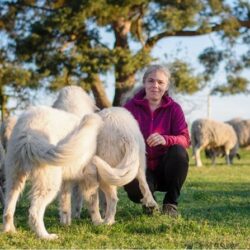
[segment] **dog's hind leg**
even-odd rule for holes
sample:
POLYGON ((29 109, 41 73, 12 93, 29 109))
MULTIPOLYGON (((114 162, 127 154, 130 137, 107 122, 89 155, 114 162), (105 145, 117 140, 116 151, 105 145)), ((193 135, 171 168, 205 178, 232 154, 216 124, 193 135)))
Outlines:
MULTIPOLYGON (((101 217, 99 206, 99 193, 98 189, 99 185, 92 186, 88 185, 88 188, 85 188, 83 190, 83 195, 86 202, 87 208, 90 214, 91 218, 92 221, 94 225, 99 225, 103 223, 103 219, 101 217)), ((86 187, 86 185, 84 186, 86 187)))
POLYGON ((79 186, 79 190, 81 190, 83 196, 86 202, 87 208, 90 214, 91 218, 92 221, 94 225, 99 225, 103 223, 103 219, 101 217, 99 206, 99 182, 97 178, 97 171, 96 167, 92 164, 88 164, 85 168, 83 172, 83 176, 82 181, 81 181, 79 186))
POLYGON ((49 234, 46 229, 44 223, 44 215, 47 205, 51 203, 58 193, 60 189, 61 185, 62 175, 60 166, 59 168, 51 166, 41 166, 32 176, 32 187, 30 195, 31 199, 31 206, 29 210, 29 222, 30 226, 40 238, 51 240, 58 238, 57 234, 49 234))
POLYGON ((17 173, 13 171, 11 175, 9 172, 6 175, 6 187, 5 202, 5 206, 3 214, 3 231, 6 232, 15 232, 16 230, 14 224, 14 215, 18 198, 19 198, 20 194, 24 188, 27 177, 27 173, 21 172, 17 173))
POLYGON ((82 191, 80 187, 80 185, 77 181, 77 183, 74 183, 72 190, 71 201, 72 206, 71 211, 72 209, 71 215, 72 213, 72 218, 80 219, 83 203, 83 196, 82 191))
POLYGON ((105 213, 107 208, 107 204, 104 192, 100 189, 99 190, 99 200, 100 212, 102 217, 105 217, 105 213))
POLYGON ((70 225, 71 223, 71 197, 72 183, 69 181, 63 181, 61 188, 61 191, 59 197, 59 201, 60 205, 59 207, 60 215, 60 223, 66 225, 70 225))
POLYGON ((137 177, 139 183, 139 187, 142 193, 143 197, 141 200, 142 203, 147 207, 158 209, 158 206, 155 200, 154 199, 152 194, 147 183, 145 174, 144 170, 140 167, 139 166, 137 177))
POLYGON ((117 194, 117 190, 116 186, 109 185, 105 183, 102 182, 100 186, 101 190, 104 192, 106 200, 106 210, 104 223, 110 225, 114 224, 115 222, 116 207, 117 205, 118 199, 117 194))

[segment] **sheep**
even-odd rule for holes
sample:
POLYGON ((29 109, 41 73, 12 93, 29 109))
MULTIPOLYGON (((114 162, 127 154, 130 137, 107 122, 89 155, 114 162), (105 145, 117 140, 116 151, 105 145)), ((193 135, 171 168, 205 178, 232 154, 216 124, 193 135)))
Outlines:
POLYGON ((240 147, 246 147, 250 145, 250 120, 245 120, 238 118, 234 118, 236 119, 233 119, 226 122, 231 125, 234 129, 238 138, 239 146, 240 147))
POLYGON ((223 147, 226 157, 226 162, 229 166, 231 163, 229 155, 231 149, 233 154, 236 154, 238 149, 238 141, 237 136, 232 126, 228 124, 208 119, 197 119, 192 123, 191 132, 191 137, 193 152, 194 153, 196 166, 198 167, 202 166, 200 155, 200 151, 204 149, 208 149, 220 147, 223 147))

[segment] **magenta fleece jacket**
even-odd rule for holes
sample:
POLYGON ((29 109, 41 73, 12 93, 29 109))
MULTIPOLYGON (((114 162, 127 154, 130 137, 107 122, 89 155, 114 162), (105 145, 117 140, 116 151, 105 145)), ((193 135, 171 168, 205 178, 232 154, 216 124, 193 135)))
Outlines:
POLYGON ((129 101, 123 106, 130 111, 138 122, 139 126, 144 137, 145 142, 149 135, 156 132, 160 133, 164 137, 166 141, 166 145, 161 145, 154 147, 149 147, 146 143, 146 147, 147 167, 152 170, 153 170, 158 166, 161 156, 167 152, 168 147, 177 144, 181 145, 186 148, 190 146, 190 138, 187 124, 185 120, 184 114, 179 104, 174 101, 171 97, 167 96, 163 96, 161 106, 157 108, 154 112, 151 112, 149 105, 148 100, 144 98, 145 94, 145 90, 141 90, 129 101))

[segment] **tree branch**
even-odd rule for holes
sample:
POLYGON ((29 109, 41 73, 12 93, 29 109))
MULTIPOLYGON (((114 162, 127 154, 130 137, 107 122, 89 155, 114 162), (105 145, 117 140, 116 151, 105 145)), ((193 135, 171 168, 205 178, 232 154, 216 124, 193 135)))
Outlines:
POLYGON ((250 20, 242 21, 243 20, 238 20, 239 24, 240 22, 241 27, 243 27, 250 28, 250 20))
POLYGON ((30 8, 35 9, 46 11, 54 12, 58 10, 64 8, 62 7, 61 7, 53 9, 40 6, 34 5, 23 3, 18 3, 20 2, 15 3, 11 2, 13 3, 5 3, 9 6, 13 6, 18 8, 19 7, 26 7, 30 8))
POLYGON ((96 101, 96 103, 99 108, 103 108, 110 107, 111 105, 111 104, 107 97, 103 84, 102 84, 100 79, 98 75, 96 74, 94 75, 92 75, 92 83, 91 88, 96 101))
MULTIPOLYGON (((154 36, 148 39, 145 44, 145 48, 147 49, 151 49, 157 42, 163 38, 172 37, 178 37, 182 36, 186 37, 191 36, 198 36, 208 34, 213 32, 222 30, 223 29, 223 25, 221 24, 217 24, 213 26, 206 30, 205 30, 202 28, 198 28, 198 29, 194 31, 190 30, 191 31, 187 30, 183 31, 184 30, 172 32, 166 31, 165 31, 154 36)), ((242 27, 250 28, 250 20, 243 21, 238 19, 237 21, 239 22, 241 28, 242 27)))

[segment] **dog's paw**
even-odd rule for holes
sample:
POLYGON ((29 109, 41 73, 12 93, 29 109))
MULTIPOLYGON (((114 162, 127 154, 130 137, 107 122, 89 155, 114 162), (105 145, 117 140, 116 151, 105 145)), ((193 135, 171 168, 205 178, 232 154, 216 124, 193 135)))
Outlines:
POLYGON ((109 225, 113 225, 115 222, 116 221, 112 219, 108 219, 106 220, 105 218, 104 223, 104 224, 109 225))
POLYGON ((16 228, 15 228, 13 216, 12 216, 9 214, 4 214, 3 219, 3 232, 8 233, 14 233, 16 232, 16 228))
POLYGON ((72 212, 72 217, 75 219, 81 219, 81 212, 74 212, 73 214, 72 212))
POLYGON ((143 198, 142 200, 141 198, 141 203, 147 207, 152 208, 156 209, 154 210, 159 210, 159 207, 156 201, 149 199, 147 199, 143 198))
POLYGON ((16 233, 16 228, 3 228, 3 232, 8 234, 12 234, 16 233))
POLYGON ((10 226, 12 225, 4 225, 3 228, 3 232, 6 233, 16 233, 16 229, 14 225, 10 226))
POLYGON ((47 234, 40 237, 43 239, 46 240, 55 240, 59 238, 57 234, 47 234))
POLYGON ((154 209, 156 212, 160 212, 160 209, 157 203, 154 207, 154 209))
POLYGON ((104 223, 104 220, 100 219, 102 220, 94 220, 92 221, 95 226, 96 226, 100 225, 104 223))
POLYGON ((71 216, 68 216, 64 215, 60 217, 60 223, 63 225, 71 225, 71 216))

